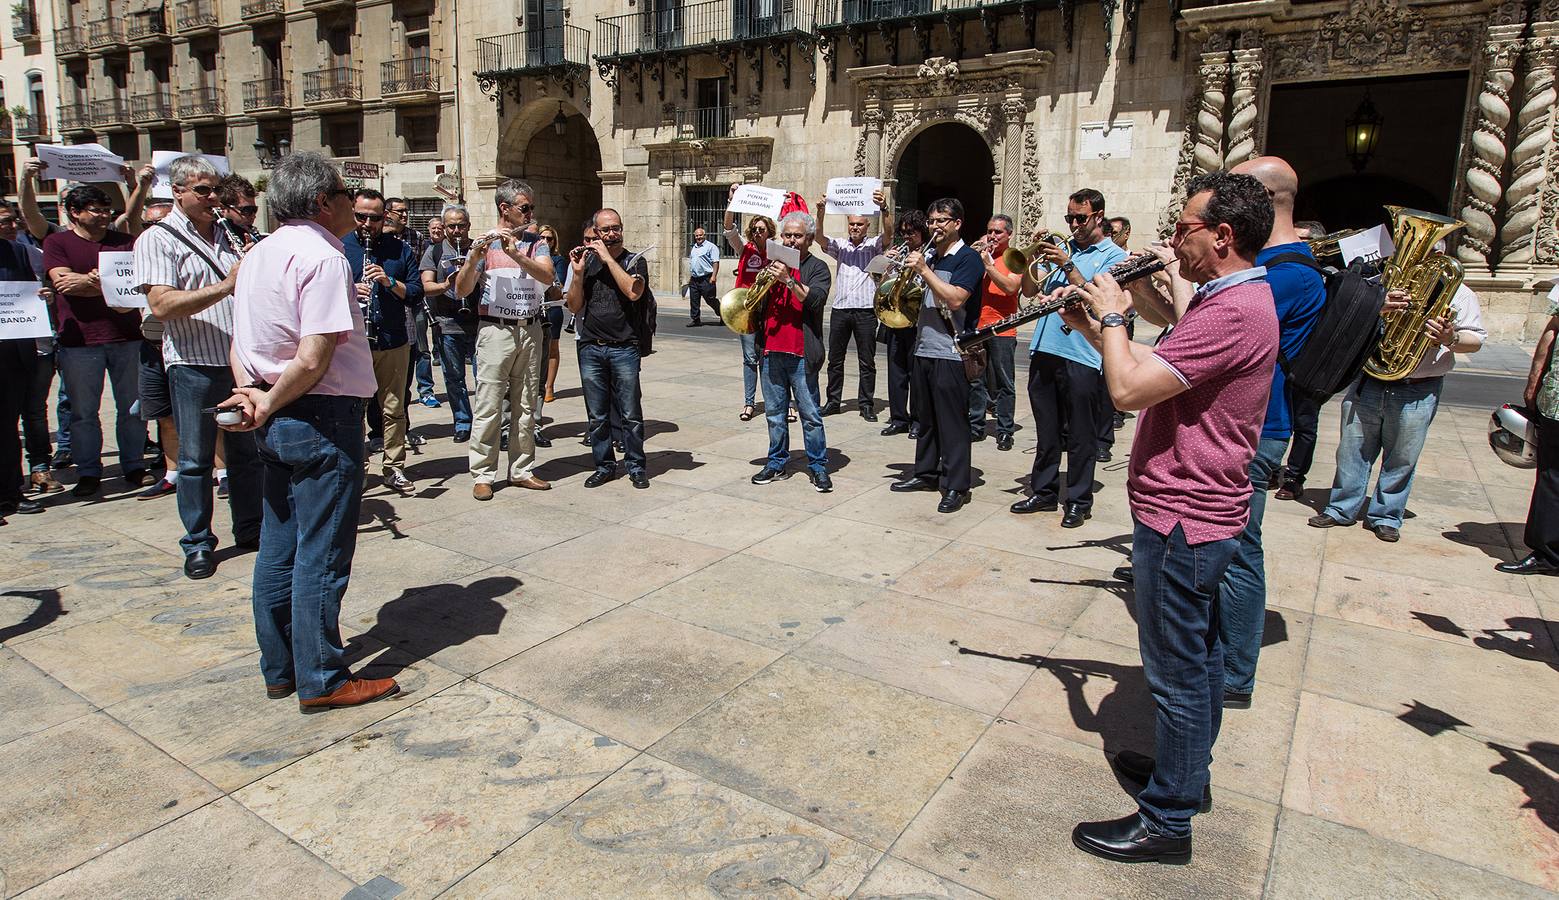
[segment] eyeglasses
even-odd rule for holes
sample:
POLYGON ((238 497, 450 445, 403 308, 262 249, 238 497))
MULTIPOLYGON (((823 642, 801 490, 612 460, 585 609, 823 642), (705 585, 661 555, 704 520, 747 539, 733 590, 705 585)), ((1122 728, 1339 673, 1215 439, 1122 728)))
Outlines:
POLYGON ((243 205, 229 208, 243 215, 248 216, 256 215, 260 208, 256 205, 243 205))
POLYGON ((1197 221, 1185 222, 1176 222, 1173 233, 1170 239, 1173 242, 1178 242, 1184 239, 1189 234, 1201 229, 1216 227, 1209 223, 1201 221, 1197 221))
POLYGON ((1087 214, 1068 214, 1064 216, 1064 220, 1070 224, 1079 224, 1086 221, 1093 216, 1092 212, 1087 214))
POLYGON ((928 225, 936 226, 948 224, 956 220, 950 217, 935 217, 927 219, 928 225))
POLYGON ((385 216, 381 214, 376 214, 354 213, 355 218, 359 221, 368 222, 374 222, 383 220, 385 216))
POLYGON ((113 210, 106 208, 93 206, 84 208, 80 211, 83 213, 102 216, 113 215, 113 210))
POLYGON ((596 230, 600 232, 622 233, 623 229, 623 225, 616 225, 614 226, 597 226, 596 230))

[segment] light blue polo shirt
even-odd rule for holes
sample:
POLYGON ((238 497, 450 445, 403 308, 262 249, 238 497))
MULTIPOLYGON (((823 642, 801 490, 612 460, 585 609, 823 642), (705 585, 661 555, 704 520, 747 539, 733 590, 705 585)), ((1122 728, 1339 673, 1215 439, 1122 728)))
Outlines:
POLYGON ((713 272, 714 266, 720 259, 719 251, 714 242, 706 239, 703 243, 691 245, 689 257, 690 275, 697 277, 709 275, 713 272))
MULTIPOLYGON (((1059 314, 1039 318, 1030 347, 1030 352, 1046 352, 1098 369, 1103 365, 1100 355, 1080 332, 1063 332, 1063 323, 1059 314)), ((1106 236, 1090 247, 1078 248, 1075 242, 1069 242, 1071 257, 1080 276, 1087 280, 1127 258, 1127 252, 1106 236)), ((1040 288, 1044 294, 1068 283, 1067 275, 1057 269, 1040 288)))

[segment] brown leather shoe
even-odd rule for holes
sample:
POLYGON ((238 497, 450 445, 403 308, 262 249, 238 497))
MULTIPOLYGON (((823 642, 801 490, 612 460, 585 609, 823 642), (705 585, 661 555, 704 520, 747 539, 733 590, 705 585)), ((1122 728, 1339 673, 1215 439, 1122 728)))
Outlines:
POLYGON ((525 478, 512 481, 511 483, 522 488, 539 491, 543 491, 550 490, 551 484, 533 475, 525 478))
POLYGON ((266 684, 265 688, 268 699, 283 699, 293 694, 295 690, 295 685, 291 682, 285 682, 277 684, 266 684))
POLYGON ((329 695, 311 699, 300 699, 299 704, 301 713, 308 714, 322 712, 334 708, 355 706, 371 702, 391 696, 399 692, 399 687, 393 678, 377 679, 365 679, 350 675, 348 681, 329 695))
POLYGON ((489 483, 477 483, 473 485, 473 496, 475 500, 482 501, 491 500, 494 494, 493 486, 489 483))

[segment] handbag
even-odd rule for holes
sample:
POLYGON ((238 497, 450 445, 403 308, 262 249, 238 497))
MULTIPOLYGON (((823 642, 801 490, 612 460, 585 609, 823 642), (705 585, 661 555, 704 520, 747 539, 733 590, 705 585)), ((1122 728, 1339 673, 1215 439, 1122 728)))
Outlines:
MULTIPOLYGON (((981 379, 988 365, 988 349, 983 343, 969 350, 959 350, 960 357, 963 364, 966 379, 972 383, 981 379)), ((940 314, 939 318, 956 348, 956 335, 953 328, 951 312, 938 303, 937 308, 940 314)))

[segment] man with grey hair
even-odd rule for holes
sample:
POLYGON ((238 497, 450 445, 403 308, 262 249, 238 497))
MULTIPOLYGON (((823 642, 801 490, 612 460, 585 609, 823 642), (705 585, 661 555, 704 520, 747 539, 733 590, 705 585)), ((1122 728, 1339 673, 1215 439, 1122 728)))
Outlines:
POLYGON ((298 151, 276 163, 267 196, 281 227, 247 252, 239 277, 231 363, 240 386, 222 408, 240 410, 240 421, 221 426, 231 434, 258 431, 258 451, 264 465, 262 538, 253 578, 253 601, 261 668, 268 698, 282 699, 296 691, 304 714, 365 703, 395 694, 399 688, 392 678, 364 679, 349 672, 339 626, 340 604, 350 578, 363 488, 365 406, 377 387, 352 272, 340 240, 355 227, 353 200, 335 164, 314 151, 298 151))
MULTIPOLYGON (((217 222, 219 173, 209 161, 195 155, 176 158, 168 168, 175 202, 168 214, 143 233, 135 245, 135 266, 150 314, 162 323, 161 354, 167 373, 169 404, 178 441, 177 476, 174 481, 179 514, 186 531, 180 542, 185 555, 184 574, 195 580, 214 574, 217 539, 213 531, 213 476, 218 430, 214 417, 203 411, 230 397, 236 385, 228 360, 233 330, 233 298, 239 267, 239 253, 217 222)), ((229 498, 236 545, 252 549, 257 546, 261 524, 259 463, 251 434, 231 434, 224 444, 231 483, 229 498)))
POLYGON ((481 288, 475 288, 463 296, 456 292, 454 282, 471 249, 469 211, 462 205, 447 205, 439 218, 444 239, 429 246, 420 263, 420 274, 425 296, 434 318, 434 333, 438 339, 438 349, 454 430, 453 438, 456 443, 469 442, 472 432, 472 409, 466 381, 466 369, 475 367, 478 320, 477 310, 481 297, 481 288))
POLYGON ((821 358, 822 321, 832 279, 825 263, 810 253, 817 222, 809 214, 795 210, 780 221, 781 241, 800 255, 800 267, 794 269, 780 261, 771 261, 766 269, 775 279, 756 333, 756 347, 761 359, 761 380, 770 444, 765 467, 750 480, 758 486, 788 478, 789 440, 787 417, 793 400, 801 420, 810 482, 819 493, 833 490, 826 467, 827 445, 819 406, 808 376, 808 360, 814 353, 821 358))
POLYGON ((476 340, 477 384, 472 414, 472 439, 468 455, 475 499, 490 500, 496 478, 505 398, 510 405, 510 483, 530 490, 550 490, 550 484, 535 475, 536 447, 533 423, 538 380, 538 356, 547 353, 545 318, 541 308, 544 286, 552 283, 555 275, 548 245, 533 233, 535 191, 525 182, 509 179, 500 184, 494 193, 500 221, 498 228, 475 242, 455 278, 455 294, 467 297, 485 279, 476 340), (495 275, 507 276, 496 282, 502 293, 495 291, 495 275))

